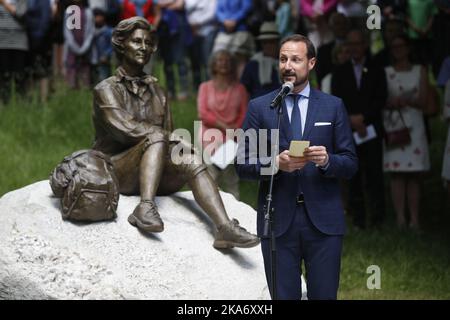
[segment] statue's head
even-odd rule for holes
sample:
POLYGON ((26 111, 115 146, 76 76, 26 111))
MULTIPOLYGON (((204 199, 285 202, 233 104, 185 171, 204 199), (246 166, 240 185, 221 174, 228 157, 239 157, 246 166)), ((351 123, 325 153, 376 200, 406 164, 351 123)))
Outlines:
POLYGON ((157 39, 154 28, 145 18, 139 17, 134 17, 120 21, 114 30, 112 36, 112 44, 117 56, 118 60, 122 63, 126 60, 127 63, 143 67, 150 59, 152 53, 156 51, 157 47, 157 39))

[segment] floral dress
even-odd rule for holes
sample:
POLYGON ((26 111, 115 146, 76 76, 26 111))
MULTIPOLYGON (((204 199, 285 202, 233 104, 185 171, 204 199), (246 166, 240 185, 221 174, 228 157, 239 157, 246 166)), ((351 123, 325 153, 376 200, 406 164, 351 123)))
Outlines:
MULTIPOLYGON (((384 146, 383 166, 385 172, 413 172, 428 171, 430 167, 429 153, 424 121, 422 110, 420 110, 408 106, 399 110, 404 121, 404 125, 401 119, 399 112, 388 109, 383 110, 383 121, 386 132, 389 132, 403 128, 405 123, 410 132, 411 140, 410 144, 402 147, 390 148, 384 146)), ((418 98, 420 83, 420 75, 421 73, 419 65, 415 65, 408 71, 396 71, 391 65, 385 69, 387 78, 389 98, 396 97, 412 97, 414 100, 418 98)))

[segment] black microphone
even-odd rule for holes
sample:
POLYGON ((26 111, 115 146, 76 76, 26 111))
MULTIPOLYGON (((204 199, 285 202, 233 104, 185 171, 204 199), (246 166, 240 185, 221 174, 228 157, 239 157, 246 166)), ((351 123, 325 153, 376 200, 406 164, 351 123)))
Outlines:
POLYGON ((273 100, 270 105, 271 108, 274 108, 279 105, 279 104, 285 97, 287 95, 291 93, 293 89, 293 83, 291 82, 285 82, 282 86, 281 90, 273 100))

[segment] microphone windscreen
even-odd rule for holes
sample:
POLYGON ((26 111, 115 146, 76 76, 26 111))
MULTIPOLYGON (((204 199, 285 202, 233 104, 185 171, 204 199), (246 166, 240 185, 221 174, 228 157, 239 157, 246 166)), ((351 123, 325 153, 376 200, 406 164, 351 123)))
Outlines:
POLYGON ((282 86, 282 90, 285 91, 283 90, 287 90, 287 88, 289 89, 288 94, 292 92, 294 86, 292 82, 285 82, 282 86))

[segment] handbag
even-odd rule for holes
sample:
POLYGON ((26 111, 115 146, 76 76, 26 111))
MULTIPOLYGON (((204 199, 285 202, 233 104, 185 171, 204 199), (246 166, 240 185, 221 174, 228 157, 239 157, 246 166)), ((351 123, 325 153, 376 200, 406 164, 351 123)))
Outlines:
POLYGON ((392 115, 395 110, 399 113, 399 117, 403 125, 403 127, 389 132, 386 132, 385 137, 385 143, 388 148, 398 148, 403 146, 408 145, 411 143, 411 138, 410 131, 406 125, 402 115, 401 111, 397 109, 390 111, 389 117, 392 122, 392 115))

